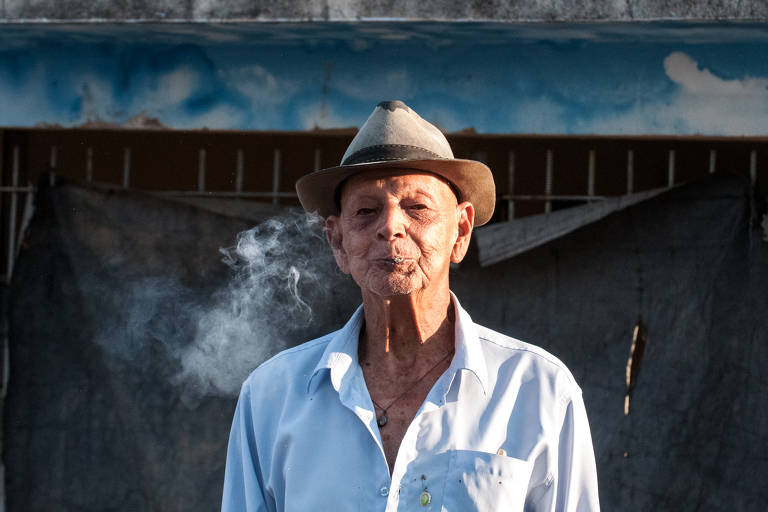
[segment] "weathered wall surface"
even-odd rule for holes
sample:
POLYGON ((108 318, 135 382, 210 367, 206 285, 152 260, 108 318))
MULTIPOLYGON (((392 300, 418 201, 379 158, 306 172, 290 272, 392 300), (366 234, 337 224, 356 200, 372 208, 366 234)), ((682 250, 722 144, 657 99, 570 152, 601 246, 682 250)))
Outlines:
POLYGON ((298 130, 360 126, 378 101, 400 98, 427 119, 449 132, 472 128, 482 133, 767 135, 768 120, 768 24, 757 22, 532 23, 357 22, 255 23, 182 23, 64 24, 17 23, 0 26, 0 126, 75 125, 107 122, 132 127, 137 118, 152 118, 172 129, 298 130))
POLYGON ((668 19, 689 20, 707 20, 740 19, 745 20, 768 19, 768 4, 762 0, 587 0, 580 2, 572 2, 541 0, 496 0, 477 2, 462 0, 317 0, 306 1, 286 0, 273 1, 269 0, 131 0, 116 2, 109 0, 0 0, 0 19, 11 21, 56 21, 89 20, 110 22, 132 20, 162 21, 167 20, 201 21, 222 20, 240 21, 315 20, 405 19, 410 20, 575 21, 626 21, 668 19))

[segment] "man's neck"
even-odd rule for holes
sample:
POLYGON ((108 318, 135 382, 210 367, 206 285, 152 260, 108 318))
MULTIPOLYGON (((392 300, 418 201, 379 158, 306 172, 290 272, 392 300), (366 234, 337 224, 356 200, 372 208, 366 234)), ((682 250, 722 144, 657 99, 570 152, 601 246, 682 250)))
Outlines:
POLYGON ((441 357, 454 348, 454 309, 447 286, 444 291, 437 293, 416 293, 409 295, 388 297, 372 296, 364 296, 365 330, 361 335, 359 351, 361 358, 393 370, 419 367, 421 362, 428 363, 436 357, 441 357))

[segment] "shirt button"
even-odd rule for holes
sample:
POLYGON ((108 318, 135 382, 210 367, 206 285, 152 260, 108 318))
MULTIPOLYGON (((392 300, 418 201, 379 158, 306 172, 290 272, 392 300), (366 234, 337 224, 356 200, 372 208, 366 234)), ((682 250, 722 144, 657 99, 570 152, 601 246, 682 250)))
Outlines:
POLYGON ((379 490, 379 492, 381 496, 385 497, 388 495, 389 491, 388 487, 384 486, 379 490))
POLYGON ((431 500, 431 496, 429 492, 425 491, 420 495, 419 501, 420 505, 425 507, 430 504, 431 500))
POLYGON ((501 456, 505 456, 506 454, 505 450, 502 448, 500 448, 497 453, 501 456))

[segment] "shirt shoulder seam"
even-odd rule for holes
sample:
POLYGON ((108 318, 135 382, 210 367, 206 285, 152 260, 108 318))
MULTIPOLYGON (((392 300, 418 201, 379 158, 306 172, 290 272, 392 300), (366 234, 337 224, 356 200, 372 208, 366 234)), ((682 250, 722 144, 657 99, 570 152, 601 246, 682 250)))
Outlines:
POLYGON ((279 352, 260 364, 252 371, 247 380, 250 380, 252 376, 258 373, 261 373, 261 370, 266 368, 277 362, 279 360, 307 350, 313 349, 321 345, 327 345, 336 333, 334 332, 303 343, 279 352))
POLYGON ((488 342, 501 348, 521 352, 525 352, 537 357, 555 367, 566 376, 569 382, 573 385, 581 392, 581 390, 570 371, 560 360, 548 353, 542 349, 538 350, 533 349, 526 343, 504 335, 503 336, 526 346, 512 346, 501 343, 486 336, 478 334, 478 339, 488 342))

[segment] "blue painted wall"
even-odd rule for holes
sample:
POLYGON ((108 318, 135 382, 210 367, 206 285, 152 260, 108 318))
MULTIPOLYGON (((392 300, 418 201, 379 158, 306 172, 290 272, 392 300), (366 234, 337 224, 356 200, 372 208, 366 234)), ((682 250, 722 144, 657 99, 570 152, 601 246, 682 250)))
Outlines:
POLYGON ((289 130, 354 126, 362 123, 378 100, 402 98, 425 117, 450 132, 472 127, 482 133, 550 133, 767 135, 768 131, 768 24, 686 24, 676 23, 577 25, 434 23, 405 24, 378 22, 362 24, 328 23, 287 24, 45 25, 0 25, 0 126, 32 126, 43 123, 70 126, 97 120, 119 124, 142 112, 173 128, 289 130))

